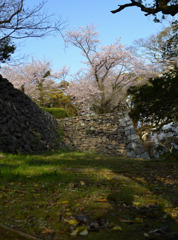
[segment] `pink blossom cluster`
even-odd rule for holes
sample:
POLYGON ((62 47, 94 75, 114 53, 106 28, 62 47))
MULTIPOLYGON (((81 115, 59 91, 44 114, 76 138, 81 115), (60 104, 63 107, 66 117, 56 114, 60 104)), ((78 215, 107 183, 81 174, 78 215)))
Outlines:
POLYGON ((22 90, 30 97, 34 100, 38 102, 39 99, 42 93, 42 91, 46 93, 47 93, 52 90, 58 89, 59 87, 59 81, 64 80, 70 69, 65 66, 59 71, 57 72, 53 72, 52 69, 52 65, 50 61, 44 60, 42 61, 38 59, 29 63, 25 63, 21 65, 16 65, 12 67, 6 65, 6 66, 2 67, 1 72, 3 76, 4 77, 8 79, 14 86, 15 87, 22 90))

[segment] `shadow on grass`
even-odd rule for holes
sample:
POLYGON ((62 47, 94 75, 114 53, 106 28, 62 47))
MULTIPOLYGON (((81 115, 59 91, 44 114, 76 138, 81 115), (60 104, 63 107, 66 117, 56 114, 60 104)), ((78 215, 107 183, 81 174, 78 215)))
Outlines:
MULTIPOLYGON (((165 182, 164 179, 171 174, 170 180, 176 179, 176 162, 168 162, 156 160, 148 160, 130 159, 99 155, 89 153, 85 153, 64 151, 57 151, 59 152, 52 153, 52 152, 41 155, 9 155, 9 162, 13 161, 13 164, 7 163, 1 163, 1 173, 4 168, 9 170, 7 176, 11 177, 9 171, 14 172, 12 171, 19 168, 21 162, 23 170, 24 163, 26 167, 24 170, 28 167, 33 168, 36 173, 35 179, 36 178, 43 180, 49 175, 54 175, 48 178, 54 179, 55 175, 61 178, 58 179, 65 179, 62 177, 62 173, 58 174, 53 170, 57 170, 68 168, 94 168, 99 171, 99 170, 106 169, 111 170, 115 174, 122 174, 127 177, 128 177, 142 186, 144 185, 148 190, 158 195, 162 194, 165 198, 175 204, 176 197, 174 193, 174 183, 165 182), (40 174, 38 168, 40 169, 41 166, 44 173, 40 174), (18 164, 14 165, 17 159, 18 164)), ((29 174, 27 173, 24 171, 24 174, 29 174)), ((17 179, 19 176, 17 173, 17 179)), ((20 177, 26 177, 23 175, 20 177)))
POLYGON ((3 163, 1 164, 0 165, 0 169, 6 168, 7 169, 16 169, 20 166, 18 165, 11 164, 3 163))
MULTIPOLYGON (((176 196, 174 196, 174 188, 170 188, 170 184, 164 183, 164 180, 168 175, 174 178, 175 170, 175 164, 157 161, 126 159, 88 154, 65 152, 33 156, 15 156, 7 157, 7 161, 13 161, 13 165, 6 163, 4 159, 0 170, 0 186, 3 187, 13 181, 19 184, 15 187, 23 187, 25 191, 36 191, 35 194, 41 194, 41 198, 34 199, 32 203, 29 203, 29 210, 28 214, 32 214, 30 208, 37 206, 36 217, 40 217, 38 210, 39 202, 45 199, 46 204, 57 199, 68 200, 71 204, 72 208, 76 214, 89 215, 95 221, 102 221, 100 219, 105 219, 109 221, 121 226, 123 230, 119 234, 118 238, 118 233, 108 228, 103 227, 99 234, 93 233, 89 234, 85 239, 109 239, 113 240, 117 239, 123 240, 127 239, 134 240, 143 240, 145 233, 149 235, 151 239, 160 239, 164 240, 173 239, 176 227, 175 222, 169 213, 165 211, 167 206, 163 205, 165 200, 170 204, 170 208, 176 206, 176 196), (77 214, 74 206, 75 200, 81 199, 81 205, 86 202, 89 197, 91 201, 85 205, 85 210, 80 210, 77 214), (86 173, 77 171, 77 168, 87 168, 95 168, 95 173, 86 173), (68 171, 67 168, 75 168, 76 172, 68 171), (59 194, 59 188, 62 193, 66 191, 65 196, 59 194), (147 193, 149 199, 144 199, 147 193), (18 164, 14 165, 17 159, 18 164), (70 186, 71 182, 74 185, 70 186)), ((59 221, 56 214, 50 219, 46 218, 48 225, 53 225, 54 221, 59 221)), ((56 239, 71 239, 67 237, 60 238, 58 234, 56 239)), ((58 208, 54 206, 55 213, 58 208)), ((22 207, 25 203, 21 202, 22 207)), ((8 221, 12 221, 13 217, 12 218, 8 221)))

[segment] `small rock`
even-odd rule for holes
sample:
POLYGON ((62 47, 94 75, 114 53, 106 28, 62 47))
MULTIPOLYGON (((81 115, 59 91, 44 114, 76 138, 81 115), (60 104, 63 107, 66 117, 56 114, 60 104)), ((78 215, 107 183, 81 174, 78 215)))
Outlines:
POLYGON ((80 216, 75 216, 75 218, 78 222, 83 223, 87 223, 91 220, 90 219, 88 216, 78 215, 80 216))

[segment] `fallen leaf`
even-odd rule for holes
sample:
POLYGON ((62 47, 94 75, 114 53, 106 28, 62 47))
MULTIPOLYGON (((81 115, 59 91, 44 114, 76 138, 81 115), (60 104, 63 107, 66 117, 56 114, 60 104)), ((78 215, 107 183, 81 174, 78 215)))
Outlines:
POLYGON ((82 231, 78 234, 82 236, 88 235, 88 230, 86 229, 82 231))
POLYGON ((71 216, 73 214, 70 212, 66 212, 65 215, 67 216, 71 216))
POLYGON ((105 199, 99 199, 94 202, 108 202, 108 200, 104 198, 105 199))
POLYGON ((122 228, 119 226, 114 226, 112 229, 112 230, 117 231, 122 231, 122 228))
POLYGON ((79 230, 77 231, 81 232, 85 230, 88 230, 90 228, 87 226, 81 226, 76 228, 79 230))
POLYGON ((177 212, 171 212, 170 214, 172 218, 177 218, 178 215, 177 212))
POLYGON ((69 235, 73 236, 77 236, 77 235, 79 231, 80 230, 76 229, 69 235))
POLYGON ((109 225, 110 228, 112 228, 116 225, 112 222, 110 222, 109 225))
POLYGON ((76 219, 72 219, 67 222, 71 225, 77 225, 79 223, 76 219))
POLYGON ((48 234, 52 235, 56 232, 55 231, 50 229, 46 229, 42 231, 42 234, 48 234))
POLYGON ((138 202, 134 201, 133 204, 135 206, 139 206, 140 204, 140 202, 138 202))
POLYGON ((128 219, 124 219, 120 218, 120 221, 126 223, 133 223, 133 220, 128 219))
POLYGON ((85 182, 84 181, 80 181, 80 183, 83 187, 85 184, 85 182))
POLYGON ((80 207, 81 205, 82 204, 79 203, 75 204, 75 207, 80 207))

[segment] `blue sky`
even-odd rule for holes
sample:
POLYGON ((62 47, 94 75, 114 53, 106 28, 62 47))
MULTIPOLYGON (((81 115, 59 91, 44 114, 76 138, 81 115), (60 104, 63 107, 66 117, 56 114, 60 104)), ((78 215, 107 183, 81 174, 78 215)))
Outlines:
MULTIPOLYGON (((136 8, 136 7, 123 10, 121 13, 113 14, 109 11, 116 9, 118 4, 127 1, 109 0, 60 0, 48 0, 46 7, 49 14, 53 13, 56 17, 61 16, 63 20, 67 20, 68 27, 72 28, 75 26, 83 26, 87 24, 94 23, 98 32, 99 32, 102 44, 107 45, 115 41, 116 38, 122 37, 122 44, 131 45, 134 40, 147 37, 162 30, 163 26, 166 26, 166 20, 163 24, 153 23, 153 17, 145 17, 143 12, 136 8)), ((79 50, 73 47, 66 49, 64 47, 64 42, 61 36, 59 35, 55 37, 52 36, 41 39, 28 39, 23 42, 23 46, 19 49, 21 52, 29 55, 29 61, 33 56, 33 60, 37 58, 41 59, 45 58, 51 60, 55 70, 62 68, 63 65, 70 66, 72 74, 76 72, 83 66, 81 62, 83 59, 79 50)), ((41 0, 26 0, 30 7, 36 4, 41 0)))

